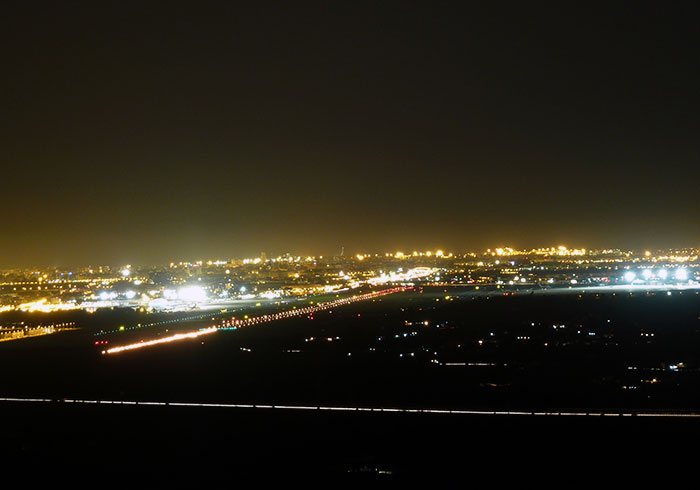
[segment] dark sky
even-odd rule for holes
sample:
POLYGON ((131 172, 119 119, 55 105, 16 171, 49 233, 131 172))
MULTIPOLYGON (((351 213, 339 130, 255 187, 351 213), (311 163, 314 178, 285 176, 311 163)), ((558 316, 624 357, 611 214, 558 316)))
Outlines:
POLYGON ((350 252, 441 248, 459 251, 506 245, 526 247, 557 245, 637 248, 700 245, 699 167, 700 89, 698 19, 689 2, 462 2, 373 2, 278 3, 248 2, 25 2, 3 2, 0 8, 1 102, 0 267, 160 262, 289 252, 334 254, 343 246, 350 252))

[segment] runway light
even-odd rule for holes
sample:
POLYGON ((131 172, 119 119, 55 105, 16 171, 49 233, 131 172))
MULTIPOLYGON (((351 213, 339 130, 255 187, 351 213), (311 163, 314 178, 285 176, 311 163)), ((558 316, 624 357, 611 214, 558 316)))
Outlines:
POLYGON ((649 280, 652 276, 652 271, 649 269, 644 269, 642 273, 643 277, 645 280, 649 280))
POLYGON ((668 275, 668 271, 665 269, 660 269, 657 275, 660 279, 664 280, 666 279, 668 275))
POLYGON ((627 282, 633 282, 636 276, 635 273, 631 271, 629 271, 625 273, 624 277, 627 282))
POLYGON ((683 268, 680 268, 676 270, 675 274, 675 278, 680 281, 684 281, 688 279, 688 275, 687 270, 683 268))

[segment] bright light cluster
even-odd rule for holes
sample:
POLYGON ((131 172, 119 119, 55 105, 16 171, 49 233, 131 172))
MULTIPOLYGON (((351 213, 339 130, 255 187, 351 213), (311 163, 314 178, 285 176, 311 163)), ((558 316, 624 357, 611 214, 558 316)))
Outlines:
POLYGON ((16 309, 27 312, 50 312, 72 310, 79 308, 75 303, 48 303, 46 298, 32 302, 26 303, 19 305, 16 309))
MULTIPOLYGON (((631 283, 637 280, 652 281, 657 280, 666 281, 669 277, 669 270, 665 268, 654 270, 648 268, 641 271, 641 279, 639 279, 634 271, 628 271, 624 273, 623 277, 625 281, 631 283)), ((686 268, 681 267, 676 269, 673 273, 673 280, 684 282, 689 280, 689 274, 686 268)))
POLYGON ((486 253, 487 255, 496 256, 506 256, 531 255, 558 256, 583 256, 587 254, 587 249, 570 249, 565 246, 559 246, 557 247, 543 248, 527 250, 517 250, 509 247, 505 247, 493 249, 488 249, 486 253))
POLYGON ((437 268, 417 267, 404 272, 392 272, 388 274, 384 273, 378 277, 370 278, 367 282, 370 284, 375 285, 384 284, 390 282, 405 282, 420 278, 429 276, 439 270, 437 268))
POLYGON ((24 338, 51 334, 62 331, 75 329, 75 322, 64 322, 42 325, 42 324, 33 326, 27 325, 22 328, 20 327, 9 327, 9 328, 0 326, 0 341, 14 340, 24 338))
POLYGON ((205 289, 201 287, 197 286, 188 286, 180 289, 177 294, 178 298, 181 300, 189 302, 203 302, 207 300, 207 295, 205 289))

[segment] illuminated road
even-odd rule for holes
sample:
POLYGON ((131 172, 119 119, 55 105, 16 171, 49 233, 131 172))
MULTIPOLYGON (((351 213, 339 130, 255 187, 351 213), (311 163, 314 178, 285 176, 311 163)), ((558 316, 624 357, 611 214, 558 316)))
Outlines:
POLYGON ((145 401, 66 399, 0 397, 0 402, 29 403, 58 403, 90 405, 116 405, 207 408, 243 409, 284 410, 362 412, 409 413, 418 413, 456 415, 530 416, 551 416, 598 417, 655 417, 678 418, 700 418, 700 412, 682 412, 666 410, 652 411, 637 411, 633 410, 613 411, 597 411, 593 410, 569 411, 555 411, 539 410, 535 411, 519 410, 504 411, 500 410, 474 410, 418 408, 371 407, 333 406, 242 404, 145 401))
POLYGON ((101 354, 111 354, 138 349, 160 344, 168 343, 180 340, 191 339, 216 332, 220 330, 232 330, 271 322, 277 320, 306 315, 312 315, 317 312, 361 301, 372 299, 391 294, 408 290, 414 288, 406 286, 401 286, 336 300, 307 307, 289 310, 273 314, 267 314, 245 319, 231 319, 209 328, 170 336, 148 341, 142 341, 135 343, 103 350, 101 354))

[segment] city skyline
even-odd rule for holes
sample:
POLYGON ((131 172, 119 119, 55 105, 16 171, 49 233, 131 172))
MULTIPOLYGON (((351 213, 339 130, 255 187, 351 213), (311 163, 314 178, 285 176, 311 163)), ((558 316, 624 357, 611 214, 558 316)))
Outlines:
POLYGON ((300 253, 294 250, 287 250, 280 252, 273 250, 260 250, 256 253, 244 254, 231 253, 208 256, 202 254, 185 257, 157 258, 153 260, 116 260, 101 262, 55 263, 30 262, 25 264, 17 263, 5 265, 0 262, 0 270, 36 270, 53 269, 59 270, 80 269, 88 269, 92 267, 110 267, 119 269, 125 267, 159 267, 190 264, 217 265, 236 262, 246 263, 255 259, 271 262, 282 259, 296 258, 301 260, 343 258, 347 260, 367 258, 377 258, 392 257, 397 258, 436 257, 500 256, 549 255, 553 256, 562 255, 587 256, 591 254, 620 253, 654 256, 673 253, 675 251, 694 251, 696 255, 700 252, 700 247, 690 246, 625 248, 621 247, 571 247, 561 244, 533 247, 515 247, 512 243, 478 249, 435 247, 431 249, 399 247, 390 250, 347 249, 342 246, 330 253, 300 253))

